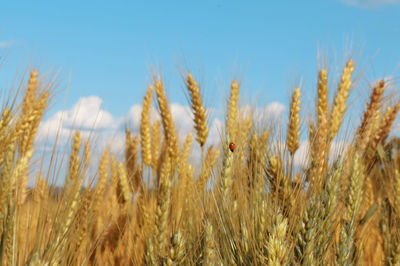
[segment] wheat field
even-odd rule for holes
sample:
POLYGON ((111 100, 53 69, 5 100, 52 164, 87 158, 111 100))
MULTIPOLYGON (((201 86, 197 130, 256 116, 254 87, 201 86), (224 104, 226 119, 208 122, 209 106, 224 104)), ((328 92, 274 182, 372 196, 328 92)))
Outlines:
POLYGON ((253 112, 243 112, 239 102, 240 82, 232 80, 226 108, 225 121, 219 144, 208 144, 210 114, 204 103, 202 90, 192 74, 187 72, 183 80, 193 114, 193 132, 184 137, 178 135, 163 80, 155 76, 144 97, 139 132, 126 128, 123 157, 114 154, 108 149, 101 151, 94 184, 87 185, 91 175, 88 170, 94 164, 91 143, 83 138, 78 130, 74 133, 71 150, 62 162, 67 169, 63 188, 57 190, 47 170, 33 176, 36 134, 53 92, 51 85, 41 81, 37 70, 32 70, 28 81, 17 94, 4 101, 0 123, 0 255, 1 265, 400 265, 400 141, 390 133, 396 125, 396 116, 400 108, 400 101, 394 97, 386 97, 394 83, 387 79, 381 79, 368 88, 370 96, 360 119, 344 128, 349 106, 349 96, 354 86, 355 63, 349 58, 333 87, 328 81, 328 70, 319 68, 315 90, 315 108, 309 116, 302 116, 302 95, 299 87, 293 87, 286 126, 278 128, 260 120, 253 112), (294 158, 299 151, 300 141, 309 145, 301 165, 296 165, 294 158), (345 132, 346 147, 338 155, 334 155, 334 142, 345 132), (161 118, 155 121, 149 113, 156 106, 161 118), (33 179, 34 186, 28 186, 28 179, 33 179), (190 156, 200 151, 201 156, 190 156))

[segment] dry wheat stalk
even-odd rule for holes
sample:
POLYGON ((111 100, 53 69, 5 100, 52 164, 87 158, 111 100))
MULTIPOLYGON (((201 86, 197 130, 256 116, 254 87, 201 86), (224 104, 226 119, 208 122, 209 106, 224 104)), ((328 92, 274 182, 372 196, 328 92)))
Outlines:
POLYGON ((148 166, 150 166, 152 161, 151 144, 150 120, 150 116, 152 99, 153 87, 149 86, 146 94, 144 98, 142 111, 141 116, 140 131, 141 141, 142 159, 144 164, 148 166))
POLYGON ((224 155, 222 169, 221 176, 223 197, 228 200, 232 190, 233 181, 232 176, 233 153, 229 148, 228 142, 225 146, 224 151, 224 155))
POLYGON ((174 123, 167 99, 165 95, 164 88, 162 82, 158 80, 155 85, 157 97, 157 100, 162 120, 162 124, 164 129, 164 133, 168 144, 168 150, 171 161, 174 166, 179 153, 179 147, 174 123))
POLYGON ((92 209, 94 213, 98 213, 100 209, 101 204, 106 188, 109 172, 108 174, 109 155, 109 151, 105 150, 102 154, 98 169, 99 175, 95 189, 92 209))
POLYGON ((361 150, 365 150, 365 149, 369 142, 371 137, 372 132, 371 131, 373 126, 373 122, 376 120, 376 116, 379 115, 378 111, 381 106, 381 102, 383 98, 383 94, 386 88, 384 80, 382 80, 377 82, 371 93, 370 100, 369 104, 366 107, 366 109, 363 115, 363 119, 357 133, 357 145, 361 150))
POLYGON ((68 177, 66 180, 66 183, 69 183, 69 181, 78 178, 79 170, 79 160, 80 162, 79 154, 81 146, 81 142, 80 133, 79 131, 76 131, 74 136, 73 139, 72 149, 70 157, 68 177))
MULTIPOLYGON (((86 139, 84 143, 83 156, 83 160, 84 168, 83 173, 84 171, 84 175, 86 175, 89 167, 90 165, 91 155, 90 144, 88 139, 86 139)), ((87 183, 86 186, 88 185, 87 183)))
POLYGON ((313 174, 313 178, 311 184, 312 188, 318 190, 320 185, 322 181, 322 176, 325 166, 326 161, 325 161, 328 137, 328 104, 327 100, 328 96, 328 78, 326 70, 322 69, 319 73, 318 90, 317 115, 317 125, 316 146, 313 147, 317 149, 315 150, 317 166, 313 174))
POLYGON ((196 140, 198 141, 201 147, 203 147, 207 139, 209 130, 208 127, 207 116, 205 108, 204 108, 200 93, 200 89, 197 85, 196 81, 194 81, 192 74, 188 73, 186 84, 188 90, 190 94, 192 108, 194 117, 193 117, 197 134, 196 140))
POLYGON ((38 74, 36 70, 34 69, 31 73, 28 81, 28 85, 23 102, 22 113, 24 115, 28 115, 29 111, 33 104, 36 100, 36 95, 38 88, 37 80, 38 74))
POLYGON ((235 142, 236 140, 237 124, 238 112, 238 106, 239 90, 239 86, 238 81, 234 80, 231 85, 230 97, 228 103, 227 115, 226 122, 226 134, 228 143, 232 141, 235 142))
POLYGON ((299 115, 300 107, 300 98, 301 96, 300 91, 298 87, 296 87, 293 93, 290 108, 289 119, 289 123, 287 133, 287 137, 286 142, 288 149, 292 156, 294 156, 294 154, 297 150, 299 146, 300 126, 300 119, 299 115))
POLYGON ((42 93, 39 97, 39 99, 33 102, 27 114, 22 116, 16 127, 16 135, 15 133, 16 138, 20 138, 20 151, 22 154, 32 148, 34 140, 38 127, 43 115, 45 109, 47 105, 47 102, 49 95, 48 93, 42 93))
POLYGON ((346 110, 346 103, 348 96, 349 91, 352 85, 351 79, 354 68, 354 62, 350 58, 343 70, 340 82, 335 96, 330 118, 330 140, 332 140, 337 134, 339 130, 343 120, 343 116, 346 110))

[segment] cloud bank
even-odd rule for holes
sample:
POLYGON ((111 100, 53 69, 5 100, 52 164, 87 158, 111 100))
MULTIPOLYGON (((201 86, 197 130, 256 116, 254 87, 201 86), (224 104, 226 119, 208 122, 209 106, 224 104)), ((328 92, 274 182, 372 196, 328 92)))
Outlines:
MULTIPOLYGON (((134 133, 139 133, 142 106, 138 104, 132 105, 125 117, 115 117, 108 111, 102 108, 103 99, 97 96, 81 97, 70 109, 59 111, 41 123, 38 130, 38 144, 41 149, 49 150, 55 142, 56 147, 63 151, 70 146, 70 142, 75 130, 80 130, 83 139, 88 139, 94 143, 97 149, 102 150, 108 147, 113 152, 117 154, 123 154, 125 137, 124 130, 126 126, 132 129, 134 133)), ((193 119, 193 115, 190 107, 188 106, 175 103, 171 103, 170 106, 175 125, 181 144, 190 132, 194 132, 193 119)), ((262 108, 257 108, 254 110, 249 106, 244 106, 239 109, 241 114, 252 111, 255 118, 279 118, 286 109, 284 106, 276 101, 262 108)), ((207 142, 208 146, 212 144, 217 145, 220 143, 224 117, 214 117, 209 122, 209 136, 207 142)), ((151 111, 151 121, 154 122, 161 119, 157 110, 154 107, 151 111)), ((193 145, 193 154, 197 153, 198 146, 196 142, 193 145)), ((219 113, 212 109, 210 113, 219 113)))

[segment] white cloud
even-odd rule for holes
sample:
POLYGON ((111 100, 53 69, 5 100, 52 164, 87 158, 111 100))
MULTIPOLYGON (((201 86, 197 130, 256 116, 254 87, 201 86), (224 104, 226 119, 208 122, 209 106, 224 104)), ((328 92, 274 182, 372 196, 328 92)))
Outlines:
POLYGON ((274 102, 270 104, 263 108, 263 114, 267 116, 279 117, 286 109, 286 107, 282 104, 278 102, 274 102))
POLYGON ((280 103, 278 102, 273 102, 263 107, 257 107, 255 108, 249 105, 245 105, 241 107, 240 108, 239 112, 244 115, 249 115, 252 111, 254 116, 257 120, 260 119, 270 119, 270 118, 274 119, 279 118, 286 109, 286 107, 280 103))
POLYGON ((106 128, 115 127, 115 122, 111 114, 106 111, 101 109, 102 99, 96 96, 81 97, 76 104, 69 110, 56 112, 54 115, 40 125, 39 129, 39 133, 47 134, 50 136, 55 136, 60 128, 63 129, 101 129, 106 128))
POLYGON ((396 5, 400 4, 400 0, 340 0, 345 4, 361 8, 373 8, 380 7, 386 5, 396 5))
MULTIPOLYGON (((103 100, 97 96, 81 97, 76 104, 71 109, 57 112, 51 117, 40 124, 38 131, 38 139, 43 144, 46 139, 48 144, 52 144, 57 140, 57 145, 66 145, 71 138, 75 130, 80 130, 82 138, 89 138, 93 132, 95 132, 94 136, 103 147, 108 142, 104 139, 111 139, 115 135, 122 120, 114 118, 110 113, 102 109, 101 106, 103 100)), ((119 142, 115 141, 111 147, 117 147, 119 142)))

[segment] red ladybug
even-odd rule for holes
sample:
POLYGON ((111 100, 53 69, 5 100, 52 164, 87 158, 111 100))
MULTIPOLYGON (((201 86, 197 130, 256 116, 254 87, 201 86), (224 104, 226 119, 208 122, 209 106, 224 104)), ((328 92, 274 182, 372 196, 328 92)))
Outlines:
POLYGON ((229 145, 229 150, 230 148, 231 152, 233 152, 236 146, 235 143, 231 142, 229 145))

